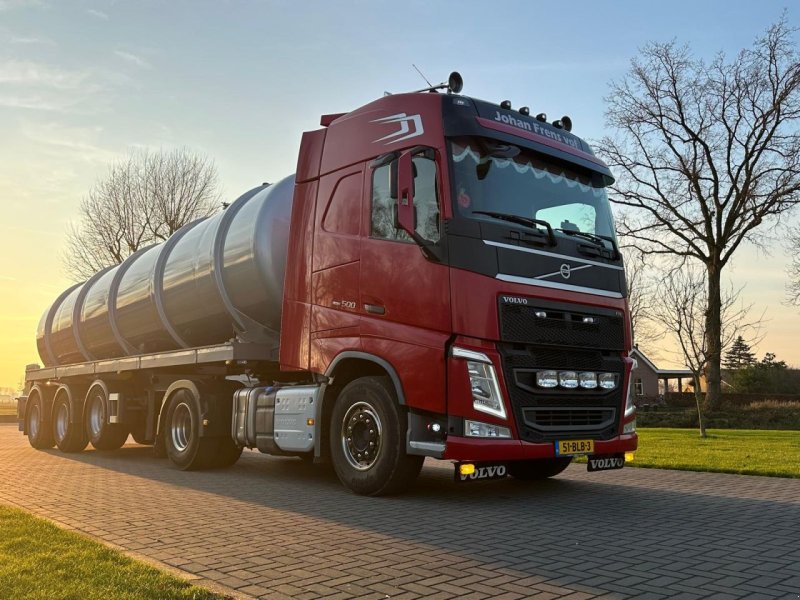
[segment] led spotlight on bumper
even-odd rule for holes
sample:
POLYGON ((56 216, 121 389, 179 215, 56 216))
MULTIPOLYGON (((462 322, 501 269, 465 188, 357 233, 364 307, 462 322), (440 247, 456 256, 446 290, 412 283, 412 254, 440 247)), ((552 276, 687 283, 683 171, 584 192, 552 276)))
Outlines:
POLYGON ((565 389, 575 389, 579 388, 587 390, 594 390, 599 388, 605 390, 611 390, 617 388, 618 376, 616 373, 603 372, 604 373, 548 370, 542 370, 535 373, 535 380, 538 387, 547 389, 559 387, 565 389))

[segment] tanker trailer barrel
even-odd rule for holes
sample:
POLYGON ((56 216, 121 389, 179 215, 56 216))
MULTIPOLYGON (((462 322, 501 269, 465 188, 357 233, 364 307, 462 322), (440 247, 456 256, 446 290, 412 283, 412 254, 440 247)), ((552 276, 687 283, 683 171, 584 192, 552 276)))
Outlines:
POLYGON ((294 175, 269 186, 259 186, 241 196, 220 213, 184 226, 163 243, 139 250, 120 264, 101 271, 85 282, 72 287, 59 296, 40 321, 37 336, 40 357, 46 366, 52 366, 223 343, 235 337, 243 340, 277 344, 281 315, 283 287, 294 184, 294 175))

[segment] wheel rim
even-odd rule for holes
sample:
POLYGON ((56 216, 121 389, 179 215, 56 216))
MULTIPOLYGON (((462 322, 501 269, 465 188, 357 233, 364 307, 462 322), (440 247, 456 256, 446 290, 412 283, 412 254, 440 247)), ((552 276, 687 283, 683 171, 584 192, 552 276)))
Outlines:
POLYGON ((181 402, 175 409, 173 413, 171 425, 171 437, 173 445, 177 451, 181 452, 185 451, 191 442, 193 433, 193 423, 191 410, 187 403, 181 402))
POLYGON ((56 427, 55 431, 57 440, 62 441, 65 439, 69 424, 69 409, 66 402, 61 402, 58 408, 56 416, 56 427))
POLYGON ((29 431, 29 436, 34 439, 38 437, 39 432, 40 428, 40 411, 38 403, 34 403, 29 410, 29 423, 28 427, 29 431))
POLYGON ((356 402, 347 412, 342 422, 341 435, 342 446, 345 457, 350 466, 359 471, 367 470, 374 465, 380 453, 382 436, 382 425, 375 408, 366 402, 356 402))
POLYGON ((93 398, 89 415, 89 424, 92 437, 96 438, 101 435, 105 422, 105 413, 102 398, 98 395, 93 398))

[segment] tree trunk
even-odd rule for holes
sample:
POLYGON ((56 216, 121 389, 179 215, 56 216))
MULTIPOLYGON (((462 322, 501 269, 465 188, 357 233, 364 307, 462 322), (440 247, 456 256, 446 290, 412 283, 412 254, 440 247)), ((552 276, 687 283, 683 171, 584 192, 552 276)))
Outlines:
POLYGON ((717 410, 721 401, 721 313, 721 266, 718 258, 712 258, 711 262, 707 264, 708 286, 708 291, 706 319, 706 357, 707 361, 705 369, 706 381, 706 387, 705 410, 710 411, 717 410))

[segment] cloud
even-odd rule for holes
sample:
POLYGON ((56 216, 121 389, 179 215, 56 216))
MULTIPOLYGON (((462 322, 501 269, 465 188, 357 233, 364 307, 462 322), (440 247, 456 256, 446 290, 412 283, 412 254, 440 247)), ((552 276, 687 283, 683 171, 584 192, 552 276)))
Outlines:
POLYGON ((76 100, 62 97, 58 98, 46 98, 40 95, 34 94, 27 95, 23 94, 19 95, 11 94, 0 94, 0 106, 11 108, 17 108, 50 112, 70 112, 77 104, 76 100))
POLYGON ((119 158, 118 154, 94 143, 96 139, 103 130, 99 127, 75 127, 65 126, 55 122, 45 123, 23 120, 20 125, 22 135, 26 138, 37 143, 53 148, 57 154, 61 154, 67 149, 70 155, 85 162, 100 164, 107 164, 119 158))
POLYGON ((135 65, 138 67, 147 69, 152 68, 152 65, 144 59, 139 56, 132 53, 120 50, 115 50, 114 54, 125 61, 135 65))
POLYGON ((61 90, 70 90, 85 88, 87 79, 91 76, 88 71, 71 71, 36 62, 8 59, 0 63, 0 84, 45 87, 61 90))
POLYGON ((110 18, 108 14, 102 11, 95 9, 87 9, 87 13, 92 16, 105 21, 109 20, 110 18))
POLYGON ((20 8, 36 7, 43 6, 44 3, 40 0, 0 0, 0 11, 10 10, 20 8))
POLYGON ((34 36, 12 36, 9 42, 13 44, 28 45, 41 45, 54 46, 57 44, 52 40, 44 37, 34 36))

